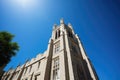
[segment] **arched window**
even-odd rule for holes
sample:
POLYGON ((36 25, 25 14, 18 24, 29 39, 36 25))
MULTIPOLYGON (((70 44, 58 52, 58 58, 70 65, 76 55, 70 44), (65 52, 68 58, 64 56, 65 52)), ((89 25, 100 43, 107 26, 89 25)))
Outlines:
POLYGON ((55 39, 59 38, 60 36, 60 30, 57 30, 55 33, 55 39))
POLYGON ((54 59, 53 64, 53 80, 60 80, 60 68, 59 64, 60 66, 59 57, 58 57, 54 59))
POLYGON ((55 39, 57 39, 57 30, 55 33, 55 39))
POLYGON ((73 36, 72 32, 68 31, 68 36, 72 38, 73 38, 73 36))
POLYGON ((60 37, 60 30, 58 30, 58 37, 60 37))

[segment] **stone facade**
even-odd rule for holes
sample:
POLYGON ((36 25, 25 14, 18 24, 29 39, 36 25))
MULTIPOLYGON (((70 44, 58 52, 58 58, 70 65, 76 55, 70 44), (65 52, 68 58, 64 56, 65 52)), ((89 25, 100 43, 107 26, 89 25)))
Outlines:
POLYGON ((60 24, 59 26, 55 25, 53 27, 52 35, 49 41, 47 50, 42 54, 39 54, 34 58, 30 60, 25 62, 26 63, 20 66, 16 66, 18 67, 15 69, 10 69, 9 71, 5 72, 3 76, 2 75, 2 80, 99 80, 95 71, 95 70, 92 65, 89 59, 86 54, 81 42, 78 36, 74 32, 73 28, 72 28, 71 24, 66 25, 63 20, 63 19, 60 20, 60 24))

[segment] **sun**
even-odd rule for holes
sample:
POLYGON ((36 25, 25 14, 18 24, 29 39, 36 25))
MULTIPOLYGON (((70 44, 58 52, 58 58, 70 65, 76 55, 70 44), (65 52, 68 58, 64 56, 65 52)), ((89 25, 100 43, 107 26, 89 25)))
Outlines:
POLYGON ((18 4, 19 4, 24 8, 29 6, 33 4, 33 0, 18 0, 18 4))
POLYGON ((39 11, 42 11, 40 12, 44 11, 44 10, 46 3, 44 0, 3 0, 3 3, 6 7, 5 6, 6 9, 9 8, 9 10, 19 13, 26 13, 24 14, 29 13, 34 13, 36 10, 37 12, 39 8, 39 11), (7 6, 8 6, 9 7, 7 7, 7 6))
POLYGON ((36 6, 37 2, 37 0, 14 0, 16 4, 22 7, 23 8, 28 8, 36 6))

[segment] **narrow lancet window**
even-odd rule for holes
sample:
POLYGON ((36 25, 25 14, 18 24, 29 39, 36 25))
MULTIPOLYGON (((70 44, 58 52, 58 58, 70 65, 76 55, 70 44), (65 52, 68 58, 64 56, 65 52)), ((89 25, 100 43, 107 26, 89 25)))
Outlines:
POLYGON ((57 39, 57 30, 55 34, 55 39, 57 39))
POLYGON ((58 30, 58 37, 60 37, 60 30, 58 30))
POLYGON ((54 48, 55 52, 56 54, 59 50, 60 52, 60 42, 57 42, 55 45, 55 50, 54 48))
POLYGON ((56 30, 55 35, 55 39, 56 39, 60 37, 60 30, 56 30))
POLYGON ((60 80, 60 74, 59 61, 59 57, 58 57, 54 59, 53 64, 54 62, 53 67, 53 80, 60 80))

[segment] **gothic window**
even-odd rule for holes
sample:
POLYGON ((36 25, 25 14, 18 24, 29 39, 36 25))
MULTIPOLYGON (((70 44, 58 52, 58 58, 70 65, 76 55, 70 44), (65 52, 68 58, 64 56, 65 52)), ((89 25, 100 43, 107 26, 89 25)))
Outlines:
POLYGON ((60 74, 59 61, 59 57, 58 57, 54 59, 53 64, 53 80, 60 80, 60 74))
POLYGON ((55 50, 54 48, 56 54, 60 49, 60 42, 57 42, 55 45, 55 50))
POLYGON ((56 30, 55 35, 55 39, 56 39, 60 37, 60 30, 56 30))
POLYGON ((57 39, 57 30, 55 34, 55 39, 57 39))
POLYGON ((58 37, 60 37, 60 30, 58 30, 58 37))
POLYGON ((72 38, 73 38, 73 36, 72 32, 68 31, 68 36, 72 38))

